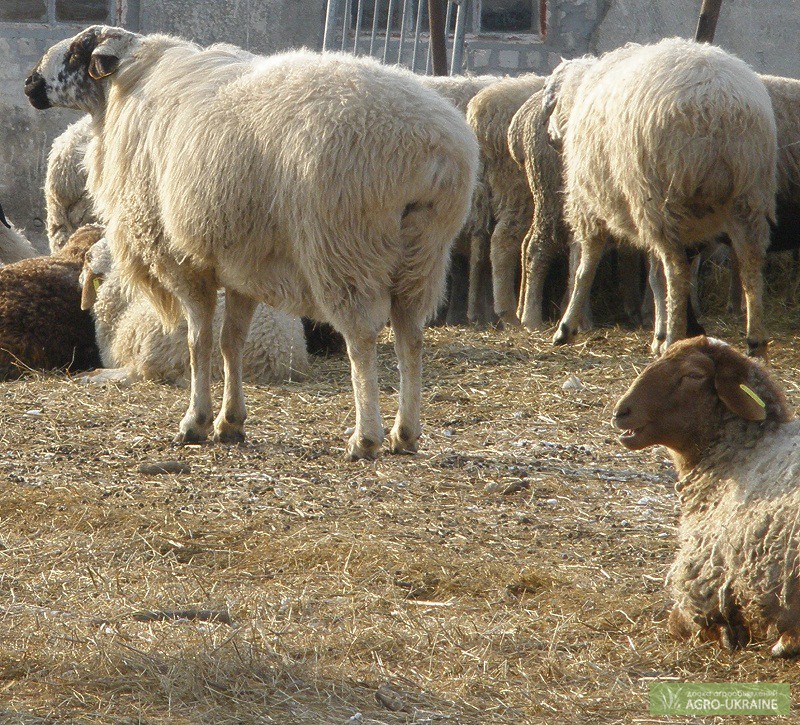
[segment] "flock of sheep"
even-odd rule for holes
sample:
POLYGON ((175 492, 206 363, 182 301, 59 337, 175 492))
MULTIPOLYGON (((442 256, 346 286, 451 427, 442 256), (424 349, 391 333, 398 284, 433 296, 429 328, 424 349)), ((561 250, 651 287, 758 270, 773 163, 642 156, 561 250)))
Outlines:
POLYGON ((686 339, 691 270, 687 250, 726 234, 746 298, 748 352, 763 354, 767 338, 762 319, 762 265, 771 239, 791 239, 787 224, 800 208, 800 81, 756 75, 745 63, 716 47, 675 39, 562 62, 550 76, 425 78, 363 58, 301 51, 263 58, 224 44, 203 48, 176 38, 96 25, 50 48, 26 82, 25 93, 38 110, 60 105, 89 114, 66 131, 51 149, 46 185, 51 256, 40 258, 0 213, 0 336, 5 355, 0 372, 10 378, 15 367, 121 368, 117 375, 176 381, 191 371, 190 403, 175 440, 242 442, 246 414, 242 382, 301 376, 309 367, 301 315, 330 323, 346 340, 356 405, 356 426, 347 446, 348 459, 375 458, 385 438, 377 394, 376 340, 388 319, 393 327, 400 374, 399 409, 388 439, 391 453, 415 452, 419 441, 423 326, 440 306, 453 250, 448 318, 542 327, 544 276, 555 257, 570 255, 570 298, 553 342, 567 343, 589 322, 589 292, 600 257, 609 240, 647 254, 655 311, 654 351, 665 354, 645 370, 614 410, 621 441, 632 450, 658 444, 669 447, 681 478, 681 550, 668 578, 676 602, 669 622, 673 634, 716 639, 727 647, 742 646, 768 625, 777 629, 776 657, 800 654, 800 534, 797 530, 800 466, 798 431, 780 389, 762 364, 709 337, 686 339), (214 420, 210 383, 213 369, 225 379, 221 410, 214 420))

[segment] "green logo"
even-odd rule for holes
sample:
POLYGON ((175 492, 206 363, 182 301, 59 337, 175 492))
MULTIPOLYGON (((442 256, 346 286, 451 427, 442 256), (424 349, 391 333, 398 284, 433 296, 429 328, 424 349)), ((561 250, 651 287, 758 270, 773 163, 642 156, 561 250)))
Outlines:
POLYGON ((692 683, 659 682, 650 684, 650 715, 790 715, 790 684, 774 683, 692 683))

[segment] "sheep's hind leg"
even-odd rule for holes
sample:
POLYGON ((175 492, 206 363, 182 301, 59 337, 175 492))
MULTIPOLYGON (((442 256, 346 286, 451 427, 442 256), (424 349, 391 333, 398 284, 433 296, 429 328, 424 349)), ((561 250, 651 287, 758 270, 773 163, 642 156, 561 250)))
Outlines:
POLYGON ((385 326, 389 313, 389 307, 388 303, 366 303, 362 305, 354 305, 341 315, 331 319, 332 324, 341 332, 345 339, 351 366, 351 376, 354 393, 356 417, 355 429, 348 442, 346 450, 346 460, 376 459, 384 438, 384 430, 380 412, 377 361, 377 342, 378 332, 385 326), (371 312, 366 316, 357 312, 368 308, 371 312))
POLYGON ((571 342, 577 334, 586 304, 588 304, 592 285, 596 271, 606 244, 606 235, 594 235, 585 239, 581 244, 581 257, 575 276, 575 281, 569 303, 553 338, 553 343, 559 345, 571 342))
POLYGON ((177 444, 187 444, 201 442, 205 440, 211 427, 213 418, 213 409, 211 397, 211 359, 213 339, 212 326, 216 303, 216 289, 210 284, 202 283, 181 298, 188 324, 188 343, 190 355, 191 379, 190 405, 179 426, 179 431, 174 440, 177 444))
POLYGON ((748 354, 754 356, 764 356, 766 352, 766 334, 763 323, 763 267, 766 249, 769 243, 769 226, 767 220, 762 216, 749 223, 732 223, 728 230, 733 252, 739 264, 742 287, 744 291, 747 315, 747 336, 748 354))
POLYGON ((417 451, 421 428, 420 418, 423 333, 424 323, 413 307, 408 305, 401 306, 396 300, 391 307, 391 321, 395 337, 395 349, 398 360, 400 380, 399 405, 394 425, 389 436, 391 453, 413 453, 417 451))
POLYGON ((216 442, 230 444, 242 443, 245 439, 244 423, 246 418, 246 408, 242 383, 242 359, 244 346, 257 302, 232 290, 226 288, 225 301, 225 312, 220 341, 224 367, 224 391, 222 407, 214 423, 214 438, 216 442))

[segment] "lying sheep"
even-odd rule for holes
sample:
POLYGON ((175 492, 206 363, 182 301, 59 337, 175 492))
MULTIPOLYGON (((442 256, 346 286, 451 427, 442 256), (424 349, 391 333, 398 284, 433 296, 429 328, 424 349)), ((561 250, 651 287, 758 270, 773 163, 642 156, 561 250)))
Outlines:
POLYGON ((87 171, 83 163, 87 148, 92 136, 91 116, 86 115, 72 124, 54 141, 49 154, 44 186, 46 206, 46 225, 51 253, 63 247, 70 235, 83 225, 97 222, 90 196, 86 188, 87 171))
POLYGON ((408 72, 342 54, 299 51, 266 58, 244 58, 227 48, 205 48, 165 35, 142 36, 117 27, 94 26, 50 48, 26 82, 25 91, 35 108, 63 106, 91 112, 94 136, 87 155, 88 183, 100 217, 108 222, 108 237, 124 283, 147 290, 164 320, 174 324, 182 307, 188 320, 192 381, 191 401, 175 441, 184 443, 203 440, 213 425, 215 440, 235 443, 244 439, 245 402, 241 385, 242 347, 257 300, 332 323, 344 335, 350 356, 356 407, 356 426, 346 448, 349 460, 376 456, 384 437, 379 407, 376 340, 390 317, 400 369, 400 407, 389 438, 392 453, 416 451, 420 434, 421 362, 424 321, 433 313, 442 294, 451 244, 467 217, 478 161, 477 141, 456 109, 408 72), (219 286, 227 291, 221 344, 225 366, 225 389, 221 413, 213 421, 210 382, 212 323, 219 286))
POLYGON ((79 277, 85 253, 97 239, 98 227, 87 227, 76 232, 59 252, 49 257, 33 257, 0 268, 0 381, 18 377, 25 369, 48 371, 55 370, 83 371, 97 367, 100 363, 92 319, 89 313, 81 311, 79 277))
MULTIPOLYGON (((174 383, 184 380, 190 369, 189 352, 186 345, 187 325, 183 320, 172 331, 164 332, 159 316, 151 304, 141 295, 130 301, 125 294, 107 240, 101 239, 87 252, 80 278, 82 289, 81 307, 92 310, 102 365, 111 369, 99 377, 118 381, 139 379, 174 383)), ((244 380, 255 383, 303 379, 309 368, 303 326, 300 319, 259 304, 254 313, 249 333, 242 350, 244 380)), ((220 294, 213 324, 213 339, 218 340, 224 316, 224 301, 220 294)), ((222 359, 216 347, 212 359, 213 377, 222 379, 222 359)))
MULTIPOLYGON (((478 176, 468 220, 454 242, 451 266, 448 281, 448 297, 444 320, 448 325, 461 324, 470 321, 482 324, 490 322, 490 313, 485 302, 486 298, 491 296, 491 289, 485 289, 491 283, 488 251, 491 232, 491 217, 488 187, 481 168, 478 176)), ((500 80, 497 76, 486 75, 482 76, 428 76, 420 78, 424 85, 440 94, 465 114, 470 101, 477 93, 500 80)))
POLYGON ((545 78, 530 74, 514 78, 506 78, 480 91, 470 102, 467 109, 467 119, 477 136, 481 151, 481 157, 489 192, 490 208, 495 224, 490 241, 490 250, 495 312, 505 324, 517 324, 517 286, 520 270, 520 252, 522 241, 529 227, 533 210, 533 203, 524 173, 510 155, 507 137, 510 124, 514 115, 530 96, 542 88, 545 78))
POLYGON ((6 217, 0 205, 0 264, 5 265, 40 255, 23 233, 9 222, 6 217))
POLYGON ((762 320, 762 266, 769 235, 768 219, 774 219, 776 132, 770 99, 763 83, 747 65, 720 49, 680 39, 668 39, 651 46, 628 46, 604 55, 585 70, 574 93, 562 95, 558 87, 570 76, 570 62, 562 63, 551 76, 545 94, 545 108, 555 109, 549 119, 550 136, 563 144, 565 171, 565 216, 581 246, 581 259, 571 300, 554 337, 556 345, 572 341, 599 260, 609 234, 657 254, 665 267, 667 287, 667 328, 663 341, 657 325, 653 349, 664 347, 686 335, 686 310, 690 275, 685 249, 726 231, 742 267, 748 307, 747 336, 750 353, 762 354, 766 343, 762 320))
POLYGON ((715 639, 728 648, 743 646, 769 626, 775 627, 779 638, 771 650, 774 657, 800 654, 800 421, 793 420, 783 393, 762 365, 743 356, 728 345, 712 338, 698 337, 676 343, 661 358, 646 368, 615 407, 614 424, 624 431, 619 440, 632 451, 653 445, 667 445, 681 478, 677 485, 681 502, 679 552, 667 578, 675 600, 668 625, 674 636, 715 639))

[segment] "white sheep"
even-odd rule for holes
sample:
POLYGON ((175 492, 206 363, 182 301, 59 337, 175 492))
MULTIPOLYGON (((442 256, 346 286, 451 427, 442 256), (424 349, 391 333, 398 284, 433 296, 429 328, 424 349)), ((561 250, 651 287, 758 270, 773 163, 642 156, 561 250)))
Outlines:
POLYGON ((39 253, 23 233, 8 221, 0 205, 0 265, 10 264, 15 262, 32 257, 39 256, 39 253))
MULTIPOLYGON (((478 174, 469 216, 465 225, 454 241, 449 279, 446 324, 462 324, 467 320, 485 325, 491 321, 491 273, 488 253, 491 234, 491 215, 488 186, 481 167, 478 174)), ((465 114, 470 100, 483 89, 499 81, 500 77, 490 75, 468 76, 426 76, 421 78, 423 85, 439 93, 465 114)))
POLYGON ((793 420, 783 393, 763 365, 742 355, 724 342, 701 336, 676 343, 659 359, 644 370, 616 406, 613 423, 623 432, 619 439, 627 448, 638 450, 651 445, 667 445, 680 476, 677 486, 681 502, 678 555, 667 578, 675 601, 669 620, 670 631, 676 636, 715 639, 730 649, 747 644, 752 635, 760 636, 769 625, 777 628, 778 639, 771 651, 774 657, 800 654, 800 421, 793 420))
POLYGON ((742 267, 747 300, 747 336, 750 353, 762 354, 766 343, 762 319, 762 264, 769 237, 768 220, 774 219, 776 134, 772 105, 763 83, 746 64, 721 49, 676 38, 645 46, 631 45, 604 55, 586 69, 581 67, 576 92, 561 95, 559 87, 570 75, 570 62, 562 63, 549 79, 544 104, 554 110, 549 122, 550 136, 562 144, 565 169, 565 215, 581 247, 581 259, 571 300, 553 339, 556 344, 572 341, 599 260, 609 235, 632 242, 644 250, 654 252, 665 266, 667 287, 667 327, 664 341, 657 324, 653 349, 663 348, 686 334, 686 310, 690 275, 685 249, 726 231, 742 267))
MULTIPOLYGON (((146 298, 140 295, 132 300, 125 295, 107 240, 101 239, 88 250, 80 280, 82 288, 82 309, 92 309, 98 346, 102 363, 109 370, 93 373, 89 379, 123 381, 140 379, 176 383, 186 379, 190 367, 189 352, 186 344, 187 324, 183 320, 172 330, 165 332, 156 311, 146 298)), ((299 318, 259 304, 254 313, 249 333, 242 350, 244 380, 255 383, 267 383, 285 380, 303 380, 308 370, 308 358, 302 322, 299 318)), ((220 292, 213 323, 213 338, 218 341, 224 316, 224 300, 220 292)), ((222 359, 216 346, 212 355, 213 378, 222 379, 222 359)))
POLYGON ((504 323, 514 325, 519 323, 516 313, 517 305, 517 286, 520 270, 520 252, 522 241, 529 227, 533 210, 533 203, 525 175, 510 154, 507 137, 509 127, 514 115, 526 100, 544 85, 544 78, 533 73, 517 77, 503 79, 478 92, 468 105, 467 118, 478 139, 485 178, 488 185, 490 205, 495 224, 490 241, 490 250, 495 312, 504 323))
POLYGON ((87 153, 88 184, 125 284, 147 289, 163 319, 175 323, 183 306, 188 322, 192 380, 191 401, 176 438, 179 443, 203 440, 213 425, 215 440, 234 443, 244 439, 245 404, 241 383, 241 348, 257 300, 332 323, 347 340, 356 405, 355 429, 346 448, 350 460, 376 456, 384 437, 379 407, 376 340, 387 320, 391 318, 400 370, 400 406, 389 438, 392 453, 416 451, 420 434, 421 364, 424 321, 434 312, 442 293, 451 244, 467 217, 478 161, 477 141, 456 109, 408 72, 344 54, 298 51, 270 57, 245 59, 228 48, 205 48, 165 35, 142 36, 119 28, 94 26, 49 49, 25 84, 34 107, 66 106, 92 113, 94 138, 87 153), (225 389, 221 412, 214 422, 210 385, 211 329, 218 287, 227 290, 221 342, 225 368, 225 389))
POLYGON ((44 187, 46 206, 46 225, 51 253, 62 248, 71 234, 83 225, 97 222, 90 196, 86 188, 87 172, 84 163, 87 148, 92 136, 91 116, 86 115, 72 124, 54 140, 49 155, 44 187))

